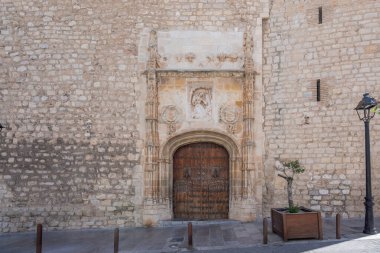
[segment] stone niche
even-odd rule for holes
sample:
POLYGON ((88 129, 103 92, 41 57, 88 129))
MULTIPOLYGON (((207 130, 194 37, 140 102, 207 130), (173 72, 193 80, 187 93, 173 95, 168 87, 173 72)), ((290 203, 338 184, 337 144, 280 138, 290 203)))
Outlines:
POLYGON ((160 32, 152 31, 150 35, 149 46, 149 58, 147 66, 146 137, 144 201, 144 223, 150 223, 173 218, 172 194, 173 168, 173 156, 176 150, 183 145, 198 142, 212 142, 222 146, 229 152, 229 174, 229 218, 247 221, 253 220, 261 214, 261 185, 257 165, 254 160, 255 149, 253 128, 254 122, 254 76, 252 53, 253 48, 252 37, 249 32, 164 31, 160 32))

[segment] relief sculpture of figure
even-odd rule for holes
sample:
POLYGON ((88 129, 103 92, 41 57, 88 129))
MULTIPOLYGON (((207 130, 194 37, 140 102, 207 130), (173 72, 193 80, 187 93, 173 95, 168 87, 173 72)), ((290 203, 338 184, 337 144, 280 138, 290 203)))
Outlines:
POLYGON ((211 115, 211 89, 202 88, 194 89, 191 100, 192 112, 192 118, 196 119, 200 119, 210 117, 211 115))

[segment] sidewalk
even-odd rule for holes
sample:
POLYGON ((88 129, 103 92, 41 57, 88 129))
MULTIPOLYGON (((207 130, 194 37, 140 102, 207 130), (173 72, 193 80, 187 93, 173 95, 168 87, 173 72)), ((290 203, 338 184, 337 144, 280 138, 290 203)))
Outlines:
MULTIPOLYGON (((332 244, 360 238, 364 238, 368 235, 362 233, 364 223, 364 219, 342 219, 341 228, 341 240, 335 239, 335 219, 324 219, 323 234, 324 240, 292 240, 283 243, 282 239, 271 231, 270 222, 268 225, 268 246, 262 245, 262 222, 242 223, 237 221, 203 222, 193 222, 193 239, 194 251, 220 250, 233 249, 228 252, 236 252, 235 249, 242 249, 259 246, 259 247, 284 246, 292 245, 295 247, 307 244, 314 245, 313 249, 324 243, 332 244)), ((178 252, 189 251, 187 244, 187 223, 184 222, 179 224, 168 224, 171 226, 152 228, 120 228, 120 237, 119 252, 149 253, 160 252, 178 252)), ((113 253, 113 229, 87 229, 83 230, 44 231, 43 236, 43 253, 92 253, 96 252, 103 253, 113 253)), ((30 253, 35 252, 35 233, 29 232, 23 233, 0 234, 0 253, 30 253)), ((376 218, 374 223, 380 226, 380 218, 376 218)), ((275 251, 265 251, 268 252, 277 252, 275 251)), ((380 237, 375 237, 379 239, 380 245, 380 237)))

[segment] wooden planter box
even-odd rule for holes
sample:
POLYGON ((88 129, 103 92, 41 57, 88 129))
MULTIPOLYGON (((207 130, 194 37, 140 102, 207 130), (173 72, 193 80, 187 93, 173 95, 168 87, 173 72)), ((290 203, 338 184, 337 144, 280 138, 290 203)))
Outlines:
POLYGON ((300 207, 301 212, 297 213, 288 213, 286 208, 271 208, 272 231, 282 237, 285 242, 289 239, 299 239, 314 238, 322 240, 323 238, 321 212, 302 207, 300 207))

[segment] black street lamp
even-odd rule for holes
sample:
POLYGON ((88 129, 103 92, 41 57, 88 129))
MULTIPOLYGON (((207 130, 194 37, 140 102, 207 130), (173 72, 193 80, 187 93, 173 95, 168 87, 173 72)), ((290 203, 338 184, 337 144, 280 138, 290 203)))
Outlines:
POLYGON ((0 133, 4 127, 3 128, 3 124, 2 126, 0 122, 0 133))
POLYGON ((374 98, 370 97, 368 93, 364 93, 362 99, 359 103, 355 109, 356 110, 360 120, 364 121, 365 129, 365 149, 366 171, 366 195, 364 204, 365 206, 365 225, 363 233, 368 234, 376 234, 376 228, 374 227, 373 202, 371 184, 371 171, 370 148, 369 123, 374 116, 376 112, 372 109, 377 105, 377 101, 374 98))

